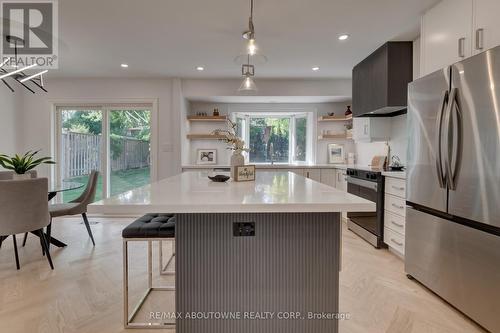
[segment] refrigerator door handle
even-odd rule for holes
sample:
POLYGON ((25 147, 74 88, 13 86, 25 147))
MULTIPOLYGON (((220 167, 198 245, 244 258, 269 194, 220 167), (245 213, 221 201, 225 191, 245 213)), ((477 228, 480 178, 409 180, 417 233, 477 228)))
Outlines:
POLYGON ((445 161, 446 174, 448 186, 450 190, 456 190, 462 156, 463 141, 462 124, 461 114, 457 100, 458 88, 453 88, 450 93, 448 107, 445 119, 446 129, 445 134, 447 151, 445 161), (456 135, 456 139, 455 164, 453 168, 452 163, 454 149, 453 142, 449 142, 450 138, 454 139, 456 135), (457 123, 455 127, 453 123, 453 119, 456 119, 457 123), (457 129, 457 133, 453 132, 455 128, 457 129), (452 117, 454 113, 455 117, 452 117))
POLYGON ((436 168, 438 179, 439 184, 441 188, 445 188, 446 183, 446 179, 443 173, 442 156, 442 138, 443 116, 448 103, 449 97, 449 92, 444 90, 440 105, 440 108, 437 116, 436 127, 438 151, 436 158, 436 168))

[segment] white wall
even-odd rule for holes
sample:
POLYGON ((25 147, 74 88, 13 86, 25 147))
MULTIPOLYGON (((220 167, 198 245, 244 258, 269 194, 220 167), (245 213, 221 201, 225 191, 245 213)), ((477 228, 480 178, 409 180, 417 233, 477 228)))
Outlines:
MULTIPOLYGON (((278 113, 286 110, 299 112, 304 111, 314 113, 312 126, 313 130, 312 137, 314 150, 313 161, 318 164, 323 164, 327 163, 327 147, 328 143, 335 143, 344 144, 346 153, 354 151, 354 143, 350 140, 317 140, 317 137, 323 129, 337 132, 341 132, 345 131, 344 124, 340 122, 336 123, 317 123, 317 117, 325 115, 332 112, 339 116, 344 115, 347 105, 352 104, 349 102, 325 103, 296 103, 290 104, 286 103, 238 103, 220 103, 190 102, 189 114, 194 115, 198 112, 204 112, 211 114, 214 108, 218 108, 221 115, 227 115, 233 112, 245 112, 264 110, 278 113)), ((196 160, 196 153, 197 149, 206 148, 217 149, 217 164, 222 165, 229 165, 230 152, 226 150, 226 144, 219 141, 193 140, 195 141, 185 140, 185 144, 183 162, 187 165, 195 164, 196 160)), ((196 133, 209 133, 217 127, 224 127, 225 123, 198 123, 194 122, 190 124, 186 122, 185 125, 189 132, 196 133)))
POLYGON ((1 83, 0 90, 0 154, 8 154, 19 153, 20 146, 18 148, 16 137, 16 128, 21 111, 22 93, 22 87, 15 87, 18 88, 14 94, 5 86, 1 83))
MULTIPOLYGON (((187 99, 191 97, 236 96, 240 80, 225 79, 183 80, 174 78, 156 79, 93 78, 51 78, 46 79, 47 93, 19 93, 18 101, 10 99, 10 95, 0 90, 2 120, 0 125, 2 144, 0 148, 7 151, 35 149, 42 149, 44 154, 51 155, 53 129, 52 111, 51 107, 53 102, 80 102, 89 101, 112 102, 116 100, 158 99, 158 160, 157 167, 159 179, 179 173, 182 165, 190 162, 184 156, 188 156, 182 149, 190 151, 189 143, 181 144, 181 138, 185 138, 186 130, 185 126, 188 109, 187 99)), ((346 79, 332 80, 258 80, 259 96, 328 96, 347 97, 351 96, 351 80, 346 79)), ((48 166, 41 166, 38 170, 42 176, 50 176, 48 166)))
MULTIPOLYGON (((172 94, 173 84, 171 79, 48 79, 46 85, 49 93, 38 93, 34 95, 25 93, 23 99, 23 110, 21 120, 23 134, 18 137, 22 149, 43 149, 44 153, 51 154, 51 136, 53 132, 51 116, 51 106, 53 101, 59 102, 64 101, 68 102, 75 101, 82 102, 99 100, 103 102, 124 99, 128 100, 137 99, 158 99, 158 105, 158 163, 158 175, 160 179, 178 173, 180 169, 180 132, 178 124, 178 118, 172 111, 173 106, 172 94)), ((40 167, 39 171, 42 176, 50 176, 47 167, 40 167)))
MULTIPOLYGON (((349 79, 336 79, 326 80, 282 79, 278 80, 256 80, 258 90, 257 95, 262 96, 335 96, 350 99, 352 95, 352 81, 349 79)), ((234 96, 238 95, 237 90, 241 83, 241 79, 220 79, 216 80, 204 79, 184 79, 182 82, 182 90, 183 96, 189 99, 218 96, 234 96)))

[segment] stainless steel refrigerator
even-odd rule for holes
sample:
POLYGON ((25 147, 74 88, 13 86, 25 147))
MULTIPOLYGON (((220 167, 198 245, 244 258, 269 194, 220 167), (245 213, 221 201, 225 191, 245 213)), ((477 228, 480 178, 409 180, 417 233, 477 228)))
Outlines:
POLYGON ((409 86, 408 117, 409 138, 407 178, 407 212, 405 248, 405 268, 406 272, 491 332, 500 332, 500 46, 414 81, 409 86))

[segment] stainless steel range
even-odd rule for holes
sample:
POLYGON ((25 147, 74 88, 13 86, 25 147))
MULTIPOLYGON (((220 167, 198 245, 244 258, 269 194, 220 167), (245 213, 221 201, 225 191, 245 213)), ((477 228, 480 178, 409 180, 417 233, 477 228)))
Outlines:
POLYGON ((384 218, 384 184, 383 177, 380 171, 356 169, 347 169, 347 186, 348 192, 355 195, 376 203, 376 212, 351 212, 347 214, 348 220, 348 229, 352 231, 364 239, 377 248, 385 247, 383 242, 384 218))

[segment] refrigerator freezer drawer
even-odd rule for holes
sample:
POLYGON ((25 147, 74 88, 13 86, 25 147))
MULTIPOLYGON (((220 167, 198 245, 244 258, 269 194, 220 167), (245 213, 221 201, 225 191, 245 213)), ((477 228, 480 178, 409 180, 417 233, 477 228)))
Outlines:
POLYGON ((491 332, 500 332, 500 237, 490 234, 443 219, 409 208, 407 209, 405 249, 405 268, 406 272, 491 332))

